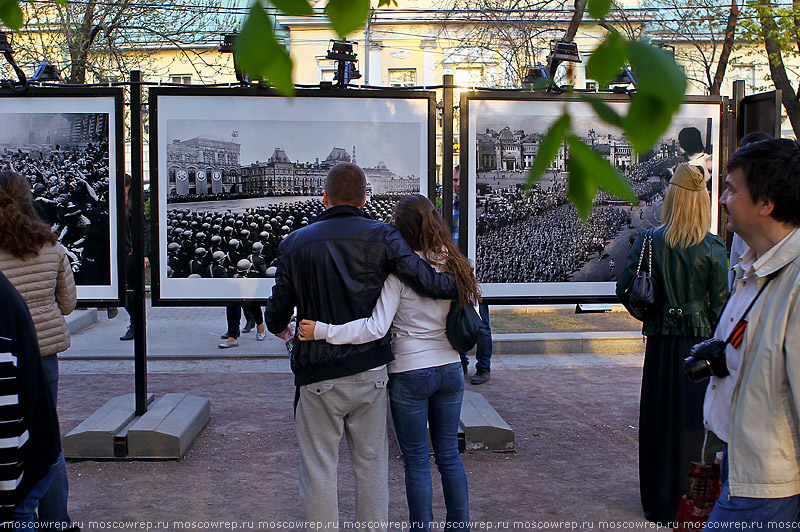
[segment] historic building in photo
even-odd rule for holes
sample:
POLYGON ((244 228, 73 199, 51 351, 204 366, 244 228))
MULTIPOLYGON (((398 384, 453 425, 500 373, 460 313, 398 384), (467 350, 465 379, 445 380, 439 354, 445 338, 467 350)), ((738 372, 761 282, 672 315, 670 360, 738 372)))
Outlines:
MULTIPOLYGON (((526 171, 531 167, 538 152, 543 135, 536 133, 526 135, 523 130, 513 131, 507 126, 498 132, 490 129, 476 135, 478 172, 499 171, 526 171)), ((636 161, 632 147, 626 139, 610 135, 598 135, 594 129, 590 129, 581 139, 613 166, 622 171, 628 171, 636 161)), ((551 169, 565 171, 568 156, 565 146, 561 146, 557 155, 551 164, 551 169)))
MULTIPOLYGON (((276 147, 266 163, 257 161, 242 168, 242 189, 244 193, 258 196, 307 195, 322 195, 325 178, 331 167, 342 162, 356 163, 354 146, 352 158, 345 148, 334 147, 325 159, 321 161, 317 158, 314 162, 292 162, 282 148, 276 147)), ((419 191, 419 178, 414 176, 401 177, 390 171, 383 162, 379 162, 377 166, 363 168, 367 179, 368 192, 373 195, 379 195, 393 193, 414 193, 419 191)))
POLYGON ((108 115, 103 113, 68 113, 63 115, 70 124, 70 130, 68 135, 67 144, 71 146, 85 146, 90 142, 95 142, 99 140, 107 141, 108 137, 108 115))
POLYGON ((243 192, 242 186, 240 158, 241 144, 199 136, 185 141, 175 140, 167 146, 168 186, 168 195, 173 195, 238 193, 243 192))

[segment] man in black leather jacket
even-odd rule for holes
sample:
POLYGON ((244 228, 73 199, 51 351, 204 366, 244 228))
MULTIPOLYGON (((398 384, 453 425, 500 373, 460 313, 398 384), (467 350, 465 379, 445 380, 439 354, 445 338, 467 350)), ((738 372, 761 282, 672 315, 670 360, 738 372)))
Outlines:
MULTIPOLYGON (((265 313, 268 330, 281 336, 297 307, 297 320, 307 319, 337 324, 371 316, 385 280, 391 272, 421 294, 436 298, 455 298, 455 281, 448 275, 438 274, 414 252, 392 226, 367 218, 361 209, 366 201, 366 181, 363 171, 356 165, 344 162, 331 169, 326 178, 324 200, 326 209, 310 226, 291 233, 278 248, 276 282, 265 313)), ((355 520, 366 529, 381 529, 380 524, 388 521, 388 445, 386 433, 386 364, 393 359, 388 336, 381 340, 359 345, 331 345, 321 341, 295 342, 291 357, 291 365, 298 390, 295 413, 295 422, 300 449, 300 491, 307 520, 324 529, 338 529, 337 466, 341 434, 345 431, 357 481, 355 520)))

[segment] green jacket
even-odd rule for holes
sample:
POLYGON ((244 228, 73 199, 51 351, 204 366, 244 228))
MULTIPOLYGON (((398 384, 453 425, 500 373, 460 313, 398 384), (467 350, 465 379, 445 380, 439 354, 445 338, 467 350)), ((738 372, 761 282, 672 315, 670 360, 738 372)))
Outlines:
MULTIPOLYGON (((665 240, 666 229, 662 226, 653 230, 653 256, 652 275, 661 307, 659 312, 650 320, 644 322, 642 331, 645 336, 658 335, 669 335, 699 337, 710 337, 716 326, 728 296, 726 248, 723 241, 717 236, 708 232, 702 242, 686 249, 667 247, 665 240)), ((626 289, 635 275, 643 242, 644 232, 640 232, 635 241, 624 268, 617 281, 616 293, 622 304, 627 305, 626 289)), ((647 260, 646 255, 641 268, 646 270, 647 260)))

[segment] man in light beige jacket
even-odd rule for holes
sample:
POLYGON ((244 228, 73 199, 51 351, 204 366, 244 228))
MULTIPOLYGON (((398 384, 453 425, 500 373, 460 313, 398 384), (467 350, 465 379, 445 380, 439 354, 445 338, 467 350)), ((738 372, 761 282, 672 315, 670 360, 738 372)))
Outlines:
POLYGON ((725 191, 720 200, 727 213, 727 228, 740 236, 748 247, 737 264, 733 292, 715 332, 716 337, 727 341, 724 352, 730 376, 712 376, 705 399, 704 414, 706 427, 727 443, 721 474, 723 488, 705 529, 732 527, 748 529, 795 526, 800 515, 800 230, 800 147, 794 140, 774 139, 754 143, 739 149, 729 160, 725 191))

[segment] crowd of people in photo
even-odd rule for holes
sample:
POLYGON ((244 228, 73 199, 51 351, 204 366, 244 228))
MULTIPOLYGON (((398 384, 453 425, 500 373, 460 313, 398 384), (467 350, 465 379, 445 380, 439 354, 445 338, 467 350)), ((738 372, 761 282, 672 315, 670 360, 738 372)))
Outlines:
POLYGON ((81 147, 65 147, 57 144, 51 148, 33 151, 5 148, 0 153, 0 169, 8 168, 26 177, 30 183, 37 213, 52 229, 67 252, 77 284, 108 284, 111 278, 109 246, 103 244, 109 242, 109 156, 107 141, 96 141, 81 147))
MULTIPOLYGON (((292 232, 308 225, 324 210, 323 202, 317 198, 303 201, 290 203, 283 202, 273 205, 249 209, 241 213, 210 211, 196 211, 189 209, 172 209, 167 212, 167 276, 174 278, 211 278, 274 277, 274 264, 279 244, 292 232)), ((364 206, 364 211, 373 219, 382 221, 389 217, 396 199, 388 197, 372 197, 364 206)))
MULTIPOLYGON (((526 191, 522 184, 515 184, 494 190, 489 194, 479 195, 476 228, 477 241, 476 256, 476 271, 480 282, 512 283, 517 282, 565 282, 589 260, 594 252, 601 256, 606 245, 625 227, 631 228, 631 207, 604 190, 598 190, 594 203, 595 208, 585 225, 580 222, 574 209, 568 205, 566 181, 558 176, 548 188, 536 184, 526 191), (522 255, 518 250, 527 250, 522 255)), ((683 159, 656 155, 638 162, 626 174, 640 204, 649 205, 662 200, 672 167, 683 159)))
POLYGON ((478 236, 476 271, 479 281, 484 283, 545 282, 559 282, 568 281, 570 276, 588 261, 592 253, 601 253, 606 243, 631 222, 629 208, 604 207, 596 208, 584 225, 578 218, 573 206, 561 205, 543 215, 528 215, 514 223, 510 223, 488 230, 478 236))

